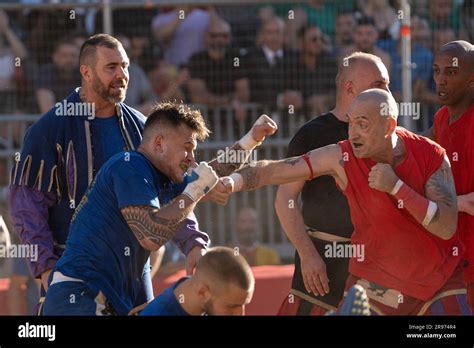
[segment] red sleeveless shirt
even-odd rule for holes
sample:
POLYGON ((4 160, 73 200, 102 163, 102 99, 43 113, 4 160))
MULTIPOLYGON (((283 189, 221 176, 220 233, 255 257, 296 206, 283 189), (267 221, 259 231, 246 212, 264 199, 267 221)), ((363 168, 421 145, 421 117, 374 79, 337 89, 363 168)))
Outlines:
MULTIPOLYGON (((399 205, 395 197, 387 193, 370 188, 368 184, 368 174, 376 162, 370 159, 361 159, 354 156, 349 140, 338 142, 346 159, 344 169, 348 179, 347 188, 343 192, 348 199, 354 230, 352 237, 352 243, 364 245, 365 255, 363 262, 358 258, 351 258, 349 272, 356 276, 389 288, 396 289, 407 295, 426 301, 434 295, 452 275, 462 255, 463 250, 456 233, 450 240, 446 241, 432 234, 413 218, 409 212, 399 205)), ((394 170, 398 177, 413 189, 424 196, 426 182, 440 166, 445 155, 444 149, 428 139, 415 134, 397 126, 396 133, 404 142, 406 154, 404 160, 396 166, 394 170)))

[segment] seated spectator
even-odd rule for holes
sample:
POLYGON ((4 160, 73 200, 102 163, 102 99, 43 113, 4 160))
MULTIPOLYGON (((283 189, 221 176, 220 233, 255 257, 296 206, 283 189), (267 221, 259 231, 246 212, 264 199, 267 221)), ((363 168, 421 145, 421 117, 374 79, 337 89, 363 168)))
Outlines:
POLYGON ((298 38, 300 46, 300 52, 295 73, 290 75, 290 79, 294 89, 300 93, 304 101, 305 108, 307 112, 305 114, 317 115, 321 114, 331 108, 334 101, 335 89, 335 79, 337 72, 337 62, 328 53, 323 50, 322 40, 324 35, 318 27, 313 26, 311 27, 302 27, 298 33, 298 38))
POLYGON ((52 57, 52 62, 44 65, 40 67, 39 78, 36 88, 36 98, 41 114, 45 113, 54 106, 56 102, 65 98, 70 94, 73 89, 81 85, 81 78, 79 70, 79 49, 75 43, 68 39, 61 39, 55 46, 52 57))
POLYGON ((169 100, 173 99, 186 101, 190 100, 187 96, 187 83, 189 79, 189 72, 187 66, 182 66, 179 70, 173 65, 164 60, 160 60, 149 74, 153 90, 156 95, 158 95, 159 100, 169 100))
POLYGON ((4 11, 0 9, 0 113, 11 113, 15 112, 18 106, 15 76, 17 67, 21 67, 23 61, 27 56, 27 50, 19 38, 13 31, 10 26, 8 17, 4 11))
POLYGON ((341 51, 340 59, 349 55, 352 53, 359 51, 366 53, 370 53, 380 57, 387 68, 390 72, 391 63, 389 54, 375 45, 378 39, 378 32, 375 25, 375 21, 369 17, 362 17, 357 21, 357 25, 353 36, 354 44, 341 51))
POLYGON ((299 110, 302 106, 302 98, 296 93, 288 92, 285 97, 279 95, 291 87, 287 84, 287 79, 295 65, 297 57, 294 52, 284 49, 285 23, 278 17, 272 17, 262 23, 257 39, 259 45, 250 51, 246 57, 245 70, 250 82, 250 100, 266 107, 268 112, 275 111, 279 108, 287 108, 290 104, 299 110), (277 100, 281 101, 277 108, 277 100))
POLYGON ((190 76, 190 80, 188 84, 190 93, 190 99, 192 103, 203 104, 211 106, 226 105, 249 101, 248 81, 244 76, 238 52, 230 48, 231 36, 231 29, 227 22, 220 19, 211 22, 206 35, 206 50, 195 54, 189 60, 188 68, 190 76), (235 57, 239 60, 237 66, 235 63, 235 57))
POLYGON ((164 57, 166 61, 178 67, 187 63, 188 59, 195 53, 205 49, 205 33, 209 25, 210 17, 216 13, 212 8, 206 9, 190 6, 177 6, 169 11, 160 13, 152 20, 152 30, 155 40, 162 43, 164 47, 164 57))
POLYGON ((461 17, 458 4, 452 0, 430 0, 428 6, 428 16, 427 20, 432 30, 436 29, 438 27, 449 27, 453 28, 454 32, 458 34, 461 24, 461 17))
POLYGON ((236 224, 237 238, 237 244, 238 252, 243 256, 251 266, 273 265, 277 265, 281 263, 278 253, 274 250, 268 247, 261 245, 258 241, 258 214, 256 210, 250 207, 244 207, 238 212, 236 224))
MULTIPOLYGON (((433 58, 431 51, 422 45, 431 35, 429 26, 426 20, 414 16, 411 20, 412 29, 411 44, 412 77, 413 95, 415 100, 422 102, 436 102, 436 97, 428 88, 428 84, 431 78, 431 69, 433 58)), ((402 46, 400 40, 394 42, 390 40, 381 45, 390 55, 390 59, 392 63, 389 73, 390 77, 390 90, 397 101, 401 101, 402 93, 402 59, 401 52, 402 46)))
POLYGON ((400 22, 397 17, 395 10, 390 5, 389 0, 358 0, 359 7, 362 13, 365 17, 369 17, 374 19, 375 25, 377 30, 379 34, 379 39, 398 39, 399 35, 400 26, 400 22))
MULTIPOLYGON (((128 68, 129 76, 128 89, 124 103, 140 111, 145 115, 149 114, 154 103, 158 100, 158 96, 154 92, 151 83, 146 74, 140 66, 131 60, 128 68)), ((121 42, 123 47, 128 54, 131 48, 131 43, 128 37, 122 34, 117 34, 116 38, 121 42)))
POLYGON ((355 30, 356 26, 356 21, 352 12, 339 12, 336 17, 335 38, 335 52, 338 56, 338 51, 345 49, 353 44, 353 34, 355 30))

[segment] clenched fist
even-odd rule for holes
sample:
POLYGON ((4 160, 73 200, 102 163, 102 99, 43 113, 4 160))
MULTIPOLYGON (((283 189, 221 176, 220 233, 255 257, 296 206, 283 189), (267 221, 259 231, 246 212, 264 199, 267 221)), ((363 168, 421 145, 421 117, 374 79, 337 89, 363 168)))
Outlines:
POLYGON ((261 115, 255 122, 249 132, 243 137, 239 141, 240 146, 245 150, 251 150, 262 143, 267 136, 274 134, 278 128, 277 124, 267 115, 261 115))
POLYGON ((200 162, 199 166, 193 169, 192 170, 188 180, 188 184, 183 192, 195 202, 196 202, 200 199, 211 190, 212 190, 219 180, 218 176, 212 168, 205 162, 200 162))
POLYGON ((393 189, 399 178, 397 176, 390 165, 385 163, 378 163, 372 167, 368 177, 369 187, 376 189, 380 191, 390 193, 393 189))

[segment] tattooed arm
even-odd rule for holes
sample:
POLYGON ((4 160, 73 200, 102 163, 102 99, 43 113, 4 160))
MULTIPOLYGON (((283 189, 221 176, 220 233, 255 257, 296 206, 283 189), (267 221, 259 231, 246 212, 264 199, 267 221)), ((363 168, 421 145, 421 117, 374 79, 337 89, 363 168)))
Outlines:
POLYGON ((449 239, 455 233, 457 226, 458 213, 457 204, 457 199, 453 177, 449 160, 445 157, 440 167, 429 179, 425 185, 425 193, 427 198, 437 204, 437 210, 432 220, 425 228, 432 233, 444 239, 449 239))
MULTIPOLYGON (((310 179, 311 173, 309 166, 305 160, 304 155, 275 161, 265 160, 256 162, 253 166, 246 166, 231 176, 236 182, 233 191, 244 191, 253 190, 266 185, 279 185, 297 181, 307 180, 310 179), (235 178, 240 181, 238 183, 235 178)), ((310 162, 313 173, 313 178, 323 175, 331 175, 338 178, 338 170, 339 162, 342 158, 341 148, 337 145, 330 145, 311 151, 307 154, 310 162)))
POLYGON ((265 115, 261 115, 254 124, 248 133, 241 139, 230 147, 226 147, 224 150, 220 150, 217 158, 216 158, 208 163, 216 172, 220 176, 226 176, 239 169, 246 163, 248 163, 249 158, 254 148, 259 145, 264 141, 265 137, 274 134, 278 128, 275 122, 269 117, 265 115))
POLYGON ((182 194, 175 198, 171 203, 160 209, 150 206, 126 206, 121 209, 122 215, 133 233, 141 245, 145 249, 153 251, 157 250, 168 241, 172 238, 188 215, 194 208, 195 202, 186 195, 182 194))

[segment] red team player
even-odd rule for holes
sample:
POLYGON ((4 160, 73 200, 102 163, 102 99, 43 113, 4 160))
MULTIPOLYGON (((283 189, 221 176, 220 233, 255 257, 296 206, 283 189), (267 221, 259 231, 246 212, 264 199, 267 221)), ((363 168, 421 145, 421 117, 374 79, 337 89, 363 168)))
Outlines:
POLYGON ((474 310, 474 106, 473 102, 474 76, 474 50, 473 45, 465 41, 453 41, 441 47, 434 60, 433 68, 437 94, 439 102, 443 105, 436 114, 430 136, 445 149, 451 164, 457 194, 459 214, 458 219, 458 230, 461 240, 466 248, 465 257, 467 264, 464 270, 464 279, 466 283, 468 292, 468 300, 473 312, 474 310))
POLYGON ((252 167, 246 167, 224 180, 231 191, 251 190, 269 184, 277 185, 299 180, 310 179, 322 175, 331 175, 348 199, 354 229, 352 243, 365 246, 365 257, 361 260, 352 257, 349 268, 350 275, 346 283, 346 290, 355 283, 359 283, 368 293, 372 313, 377 314, 400 315, 441 315, 472 314, 466 302, 466 290, 462 280, 462 270, 459 266, 463 251, 456 231, 457 219, 456 194, 449 162, 442 147, 427 139, 396 126, 398 112, 396 103, 391 94, 382 90, 372 89, 361 93, 350 106, 347 116, 349 123, 349 139, 311 151, 305 155, 277 161, 259 161, 252 167))

